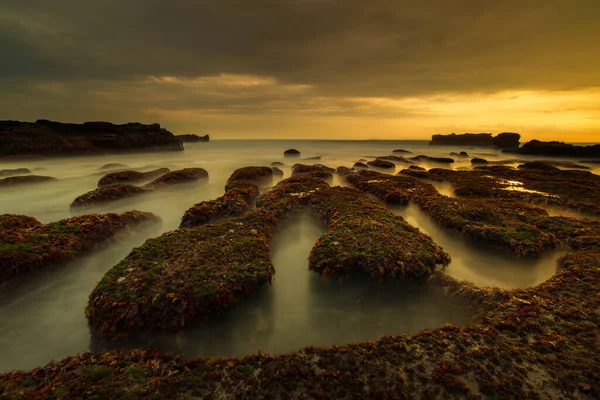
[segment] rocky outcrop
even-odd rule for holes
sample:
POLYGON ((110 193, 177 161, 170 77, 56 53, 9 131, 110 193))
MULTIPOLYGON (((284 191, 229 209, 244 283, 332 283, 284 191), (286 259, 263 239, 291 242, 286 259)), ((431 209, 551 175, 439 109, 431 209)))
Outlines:
POLYGON ((503 132, 493 138, 493 143, 496 147, 504 149, 515 149, 519 148, 521 135, 517 133, 509 132, 503 132))
POLYGON ((503 132, 495 137, 490 133, 472 133, 458 134, 454 133, 447 135, 433 135, 430 145, 461 146, 495 147, 506 149, 509 148, 518 148, 521 134, 509 132, 503 132))
POLYGON ((14 121, 0 121, 0 157, 6 157, 28 155, 45 155, 49 156, 66 155, 77 155, 130 152, 172 150, 179 151, 183 150, 182 142, 170 132, 161 128, 159 124, 146 125, 138 123, 130 123, 122 125, 116 125, 106 122, 88 122, 81 124, 74 124, 62 123, 44 120, 39 120, 33 123, 14 121))
POLYGON ((201 136, 194 134, 183 134, 181 135, 176 135, 176 138, 185 143, 205 142, 209 142, 211 137, 207 134, 203 136, 201 136))
POLYGON ((557 141, 545 142, 534 140, 526 143, 519 149, 507 150, 503 151, 517 154, 536 155, 546 156, 567 157, 596 158, 600 158, 600 145, 578 146, 557 141))
POLYGON ((269 167, 259 166, 249 166, 236 169, 228 179, 227 184, 231 184, 235 182, 242 182, 251 183, 256 185, 261 188, 269 187, 272 185, 273 173, 273 169, 269 167))
POLYGON ((72 202, 70 207, 73 209, 108 203, 114 201, 137 196, 149 193, 151 191, 140 187, 128 184, 115 184, 113 185, 103 186, 79 196, 72 202))
POLYGON ((487 164, 489 163, 488 160, 481 158, 476 157, 471 160, 471 164, 487 164))

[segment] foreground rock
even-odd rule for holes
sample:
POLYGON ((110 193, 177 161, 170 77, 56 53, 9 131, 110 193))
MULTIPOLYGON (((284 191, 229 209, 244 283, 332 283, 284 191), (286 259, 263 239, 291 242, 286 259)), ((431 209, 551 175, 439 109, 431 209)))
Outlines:
POLYGON ((448 135, 433 135, 430 145, 459 146, 496 147, 506 149, 515 149, 519 147, 521 134, 508 132, 504 132, 493 138, 492 133, 473 133, 457 134, 453 133, 448 135))
POLYGON ((78 216, 44 225, 29 217, 5 215, 0 218, 2 225, 7 227, 0 230, 0 284, 27 273, 50 265, 66 263, 74 258, 88 253, 101 247, 108 241, 116 239, 126 232, 146 222, 159 222, 158 218, 152 214, 138 211, 133 211, 122 214, 101 214, 78 216))
POLYGON ((175 137, 181 141, 185 143, 205 142, 209 142, 210 141, 210 137, 208 134, 201 136, 194 134, 184 134, 180 135, 176 135, 175 137))
POLYGON ((128 152, 170 150, 183 151, 182 143, 170 132, 161 128, 159 124, 146 125, 135 123, 116 125, 106 122, 87 122, 83 124, 71 124, 55 122, 44 120, 39 120, 34 123, 11 121, 0 121, 0 157, 19 155, 76 155, 128 152))
POLYGON ((346 181, 361 191, 371 194, 383 201, 390 204, 401 205, 407 205, 417 193, 421 192, 424 195, 433 196, 437 195, 437 191, 431 185, 423 184, 419 181, 411 177, 399 176, 393 176, 372 171, 360 171, 359 173, 345 176, 346 181))
POLYGON ((437 266, 446 266, 450 261, 450 257, 428 237, 399 217, 395 216, 389 209, 355 189, 335 187, 324 191, 320 191, 309 198, 309 208, 328 223, 328 230, 317 242, 311 252, 309 259, 309 269, 325 275, 347 276, 352 275, 365 276, 378 281, 393 280, 407 281, 425 278, 432 274, 437 266))
POLYGON ((33 217, 28 216, 24 215, 8 214, 0 214, 0 230, 23 229, 30 228, 42 225, 42 223, 33 217))
MULTIPOLYGON (((125 337, 138 332, 170 332, 177 331, 194 322, 202 321, 222 312, 258 286, 271 281, 274 270, 270 260, 269 242, 274 231, 282 219, 299 206, 299 197, 289 194, 280 196, 241 217, 228 219, 196 229, 181 229, 147 241, 143 246, 135 249, 122 261, 106 273, 92 293, 86 313, 91 325, 102 336, 112 338, 125 337)), ((307 191, 326 184, 295 178, 291 182, 294 191, 300 189, 307 191)), ((275 188, 283 195, 287 183, 280 184, 275 188)))
POLYGON ((161 176, 144 186, 147 189, 159 189, 174 185, 190 183, 208 179, 209 176, 207 171, 202 168, 187 168, 169 172, 161 176))
POLYGON ((154 179, 163 175, 171 171, 167 168, 160 168, 155 170, 154 170, 143 173, 144 172, 132 171, 122 171, 110 173, 101 178, 98 183, 98 187, 106 186, 111 185, 123 183, 136 183, 148 180, 154 179))
POLYGON ((600 158, 600 145, 578 146, 556 141, 544 142, 537 140, 533 140, 526 143, 520 148, 511 150, 505 150, 505 152, 520 154, 545 156, 562 157, 600 158))
POLYGON ((25 176, 16 176, 0 179, 0 187, 5 187, 16 186, 48 182, 58 180, 55 178, 46 176, 30 175, 25 176))

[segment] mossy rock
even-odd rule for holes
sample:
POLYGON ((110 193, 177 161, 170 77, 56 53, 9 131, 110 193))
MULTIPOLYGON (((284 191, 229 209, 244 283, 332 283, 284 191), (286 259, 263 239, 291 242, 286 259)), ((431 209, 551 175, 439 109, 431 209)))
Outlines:
POLYGON ((273 172, 272 168, 268 167, 258 166, 249 166, 241 168, 235 170, 228 179, 227 183, 240 182, 240 181, 254 184, 261 188, 268 187, 272 185, 273 176, 273 172))
POLYGON ((0 230, 23 229, 30 228, 42 225, 42 223, 33 217, 24 215, 10 214, 0 214, 0 230))
POLYGON ((328 167, 317 165, 312 165, 295 164, 292 169, 292 176, 295 177, 302 176, 311 177, 323 180, 327 182, 331 182, 333 178, 333 172, 336 172, 328 167))
POLYGON ((229 218, 240 216, 251 210, 255 200, 259 193, 259 188, 255 185, 242 182, 233 182, 228 185, 228 189, 223 196, 216 199, 199 203, 195 205, 186 211, 181 221, 180 228, 192 228, 214 223, 229 218))
POLYGON ((14 176, 2 179, 0 179, 0 187, 8 187, 12 186, 32 184, 49 182, 58 180, 55 178, 47 176, 31 175, 27 175, 25 176, 14 176))
POLYGON ((405 281, 426 278, 434 272, 437 266, 447 266, 451 259, 432 239, 407 223, 404 219, 395 215, 383 205, 355 189, 334 187, 326 190, 316 192, 309 199, 309 208, 327 222, 328 230, 317 242, 309 257, 309 268, 322 274, 347 276, 352 275, 367 276, 378 281, 391 280, 405 281))
POLYGON ((393 176, 372 171, 361 171, 357 174, 345 176, 346 181, 362 191, 374 195, 379 199, 389 204, 406 205, 410 202, 413 197, 420 194, 426 196, 437 195, 436 189, 430 185, 413 178, 399 175, 393 176))
POLYGON ((209 176, 207 171, 202 168, 187 168, 169 172, 157 178, 144 186, 144 188, 151 189, 158 189, 174 185, 181 184, 190 183, 208 179, 209 176))
POLYGON ((167 168, 161 168, 146 172, 131 171, 133 170, 126 171, 122 171, 110 173, 104 176, 100 179, 98 183, 98 187, 124 183, 136 183, 141 181, 154 179, 163 175, 171 171, 167 168))
POLYGON ((0 283, 10 280, 34 270, 40 269, 46 266, 65 263, 76 257, 87 254, 103 246, 106 242, 114 239, 143 223, 160 221, 154 214, 137 211, 132 211, 122 214, 97 214, 78 216, 47 224, 35 223, 35 220, 19 217, 21 224, 12 223, 13 229, 0 230, 0 283))
POLYGON ((71 208, 80 208, 103 204, 123 199, 130 198, 146 194, 151 192, 151 190, 136 186, 127 184, 114 184, 116 185, 103 186, 92 191, 86 193, 76 198, 71 204, 71 208))

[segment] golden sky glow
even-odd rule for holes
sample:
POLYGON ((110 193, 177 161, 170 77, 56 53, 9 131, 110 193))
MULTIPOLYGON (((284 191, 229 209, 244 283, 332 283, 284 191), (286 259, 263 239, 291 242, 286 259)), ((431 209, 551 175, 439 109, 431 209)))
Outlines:
POLYGON ((338 0, 226 0, 219 2, 204 0, 158 0, 151 2, 122 2, 117 13, 109 1, 90 0, 84 8, 75 0, 31 4, 18 0, 4 0, 0 6, 0 43, 4 60, 0 65, 0 119, 34 120, 41 118, 75 122, 90 120, 157 122, 175 133, 209 133, 213 138, 426 139, 437 133, 517 131, 526 139, 600 142, 600 7, 593 0, 475 2, 468 0, 386 1, 338 0))

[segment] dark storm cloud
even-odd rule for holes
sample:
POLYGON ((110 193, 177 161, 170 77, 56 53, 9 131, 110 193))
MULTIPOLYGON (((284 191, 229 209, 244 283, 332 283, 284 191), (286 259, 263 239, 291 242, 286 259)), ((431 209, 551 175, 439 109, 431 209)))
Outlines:
POLYGON ((136 79, 149 76, 199 77, 223 73, 268 76, 287 84, 312 85, 313 91, 330 96, 393 96, 462 91, 493 91, 518 88, 551 89, 600 85, 600 52, 591 50, 600 48, 600 10, 595 1, 419 1, 396 1, 232 0, 214 1, 180 0, 118 1, 109 0, 67 1, 4 0, 0 6, 1 76, 58 81, 72 79, 136 79))

